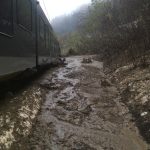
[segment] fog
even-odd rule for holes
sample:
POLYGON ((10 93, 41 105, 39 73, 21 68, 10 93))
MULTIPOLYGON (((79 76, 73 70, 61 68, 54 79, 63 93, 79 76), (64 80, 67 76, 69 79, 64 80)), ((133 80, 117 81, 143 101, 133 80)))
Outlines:
POLYGON ((49 20, 51 20, 58 16, 65 14, 69 14, 70 13, 79 7, 84 4, 90 3, 92 1, 90 0, 39 0, 40 4, 49 20))

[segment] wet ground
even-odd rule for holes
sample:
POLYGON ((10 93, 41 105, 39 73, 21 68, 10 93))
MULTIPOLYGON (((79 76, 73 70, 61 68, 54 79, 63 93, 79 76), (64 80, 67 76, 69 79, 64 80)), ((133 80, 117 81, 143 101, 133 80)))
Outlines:
POLYGON ((122 96, 122 100, 128 107, 134 118, 134 122, 135 122, 141 134, 148 143, 150 143, 150 65, 146 67, 140 66, 135 67, 131 64, 127 65, 129 66, 124 66, 118 69, 111 75, 111 79, 118 79, 114 81, 117 81, 120 92, 122 96))
POLYGON ((9 93, 10 98, 6 98, 6 103, 2 103, 0 107, 0 149, 11 149, 26 150, 30 149, 41 150, 148 150, 146 142, 144 142, 132 120, 132 117, 128 109, 121 101, 120 95, 117 89, 107 78, 103 72, 103 63, 94 61, 92 64, 81 64, 83 57, 77 57, 71 57, 67 59, 68 65, 57 69, 48 71, 41 79, 31 84, 32 85, 15 96, 9 93), (10 99, 9 103, 7 99, 10 99))

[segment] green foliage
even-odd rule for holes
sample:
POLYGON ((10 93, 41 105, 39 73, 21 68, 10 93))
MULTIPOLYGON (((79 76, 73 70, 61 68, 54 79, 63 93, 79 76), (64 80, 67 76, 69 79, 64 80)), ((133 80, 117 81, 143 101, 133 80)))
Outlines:
POLYGON ((112 61, 114 62, 120 60, 120 64, 130 60, 135 61, 137 57, 142 55, 150 49, 150 0, 92 0, 92 4, 88 7, 86 7, 86 12, 81 9, 79 10, 70 16, 69 15, 69 20, 71 20, 72 25, 68 21, 64 20, 65 24, 61 24, 66 30, 63 34, 59 33, 62 44, 62 48, 66 50, 73 49, 76 53, 83 54, 92 53, 100 54, 103 58, 108 60, 109 65, 112 61), (70 27, 74 27, 71 30, 70 27))
POLYGON ((78 54, 82 52, 81 47, 85 47, 83 45, 84 43, 82 41, 82 35, 81 35, 79 30, 81 25, 84 24, 84 19, 87 15, 88 13, 88 9, 89 5, 83 5, 77 10, 73 13, 69 15, 63 16, 61 16, 53 20, 52 23, 54 29, 57 34, 59 41, 61 45, 62 52, 64 55, 68 54, 70 49, 72 48, 74 50, 74 54, 78 54))
POLYGON ((89 47, 91 51, 99 54, 103 56, 107 60, 109 64, 113 61, 120 59, 120 64, 128 60, 135 61, 136 58, 143 54, 150 49, 150 1, 148 0, 140 1, 142 0, 121 0, 123 1, 117 0, 106 1, 98 0, 93 0, 90 9, 89 13, 86 18, 80 30, 81 34, 85 35, 82 40, 87 42, 89 47))

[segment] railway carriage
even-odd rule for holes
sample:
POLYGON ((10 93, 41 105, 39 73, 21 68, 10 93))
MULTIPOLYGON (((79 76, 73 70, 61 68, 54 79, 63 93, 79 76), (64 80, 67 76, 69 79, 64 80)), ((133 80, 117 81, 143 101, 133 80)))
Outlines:
POLYGON ((60 54, 60 49, 59 44, 53 32, 53 30, 50 24, 38 2, 35 0, 1 0, 0 3, 0 77, 9 74, 20 71, 40 65, 49 63, 60 54))

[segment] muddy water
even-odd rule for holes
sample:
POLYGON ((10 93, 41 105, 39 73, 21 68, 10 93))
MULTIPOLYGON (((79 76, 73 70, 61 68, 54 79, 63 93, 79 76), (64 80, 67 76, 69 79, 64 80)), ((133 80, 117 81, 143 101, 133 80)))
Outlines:
POLYGON ((81 64, 82 57, 73 57, 67 59, 68 65, 64 67, 59 68, 54 71, 49 71, 39 80, 32 84, 32 85, 15 96, 10 93, 8 98, 0 105, 0 149, 25 150, 100 150, 147 150, 147 145, 143 140, 133 122, 129 121, 133 119, 126 107, 121 101, 120 95, 115 86, 110 83, 107 84, 107 78, 103 72, 103 64, 95 61, 91 64, 81 64))
POLYGON ((41 87, 45 88, 47 92, 45 98, 45 102, 42 107, 40 114, 39 114, 35 125, 29 138, 27 146, 23 149, 48 150, 147 150, 147 146, 138 133, 137 129, 131 121, 132 118, 127 109, 123 103, 121 103, 119 93, 114 85, 110 85, 102 86, 102 81, 107 80, 107 78, 103 72, 102 63, 96 62, 86 65, 81 64, 82 57, 74 57, 72 58, 68 58, 68 65, 65 67, 59 69, 51 74, 47 74, 41 82, 41 87))

